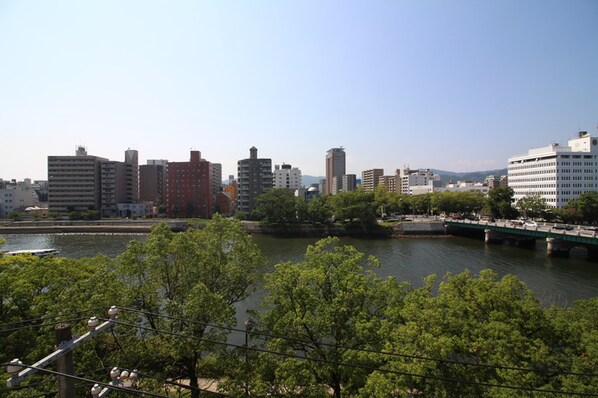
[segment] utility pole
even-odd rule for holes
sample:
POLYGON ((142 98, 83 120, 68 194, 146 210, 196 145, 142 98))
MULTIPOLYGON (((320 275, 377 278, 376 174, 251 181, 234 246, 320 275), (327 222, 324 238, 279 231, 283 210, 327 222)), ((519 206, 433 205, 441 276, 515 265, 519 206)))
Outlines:
MULTIPOLYGON (((18 386, 24 379, 37 371, 36 368, 44 368, 68 355, 70 359, 65 360, 67 365, 70 361, 70 370, 63 373, 68 373, 72 375, 73 369, 71 351, 86 341, 107 330, 113 326, 118 319, 118 310, 116 306, 112 306, 108 311, 109 319, 101 324, 97 317, 91 317, 87 323, 89 331, 79 337, 71 337, 65 340, 62 339, 67 333, 63 331, 60 332, 60 339, 57 331, 57 347, 55 351, 35 363, 30 367, 23 369, 22 364, 18 359, 14 359, 9 367, 8 372, 11 376, 7 381, 8 388, 12 388, 18 386)), ((74 388, 71 396, 66 392, 67 395, 60 395, 61 398, 69 398, 74 397, 74 388)), ((69 326, 68 336, 72 335, 69 326)), ((69 377, 60 377, 66 379, 69 377)), ((69 391, 68 387, 64 387, 69 391)))
MULTIPOLYGON (((74 379, 68 377, 60 376, 58 378, 58 396, 61 398, 75 398, 75 390, 74 379)), ((56 360, 56 370, 61 373, 72 375, 74 374, 73 356, 72 351, 68 351, 65 355, 56 360)), ((72 339, 71 327, 67 324, 60 324, 55 328, 56 338, 56 347, 57 351, 63 342, 67 342, 72 339)))

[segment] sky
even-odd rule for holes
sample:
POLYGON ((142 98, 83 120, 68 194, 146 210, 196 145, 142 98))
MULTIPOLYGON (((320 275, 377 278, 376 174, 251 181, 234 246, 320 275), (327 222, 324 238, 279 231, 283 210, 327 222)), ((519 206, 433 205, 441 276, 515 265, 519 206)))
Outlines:
POLYGON ((126 149, 138 149, 140 165, 148 159, 189 160, 189 150, 200 150, 203 158, 223 165, 223 178, 236 173, 236 161, 249 157, 249 147, 258 147, 258 156, 300 168, 304 175, 324 176, 326 150, 343 146, 347 155, 347 173, 360 175, 363 170, 382 167, 388 176, 404 166, 461 172, 506 168, 508 158, 555 142, 564 143, 582 129, 598 136, 598 1, 594 0, 377 0, 193 1, 107 0, 100 1, 0 0, 0 179, 47 179, 47 155, 74 155, 77 146, 85 145, 89 154, 122 161, 126 149))

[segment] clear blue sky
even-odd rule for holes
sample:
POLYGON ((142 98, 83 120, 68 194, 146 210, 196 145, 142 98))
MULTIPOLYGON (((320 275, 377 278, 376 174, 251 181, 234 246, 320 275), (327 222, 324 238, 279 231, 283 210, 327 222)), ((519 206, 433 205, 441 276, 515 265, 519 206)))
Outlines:
POLYGON ((309 175, 323 175, 325 151, 343 145, 347 153, 347 172, 357 174, 368 168, 384 168, 387 175, 403 165, 458 171, 486 170, 506 167, 507 157, 555 142, 566 142, 579 128, 598 135, 598 0, 549 1, 502 0, 486 1, 413 0, 323 1, 131 1, 41 1, 0 0, 0 179, 47 179, 47 155, 74 155, 76 145, 86 145, 89 154, 123 161, 126 148, 138 149, 142 165, 148 159, 188 160, 190 148, 200 150, 205 159, 223 164, 223 177, 236 173, 236 161, 248 157, 250 146, 256 146, 260 157, 272 158, 274 164, 290 163, 309 175))

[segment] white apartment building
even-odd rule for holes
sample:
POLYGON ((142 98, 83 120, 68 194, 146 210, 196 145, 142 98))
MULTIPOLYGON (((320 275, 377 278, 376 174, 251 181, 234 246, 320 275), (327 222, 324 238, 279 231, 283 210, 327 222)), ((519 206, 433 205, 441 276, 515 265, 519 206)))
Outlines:
POLYGON ((275 169, 273 173, 273 186, 275 189, 280 188, 284 188, 289 189, 295 191, 301 188, 301 171, 296 167, 291 167, 291 165, 282 163, 282 166, 278 165, 275 165, 275 169))
POLYGON ((441 180, 439 175, 434 173, 428 169, 413 170, 406 168, 398 171, 398 181, 401 187, 397 186, 397 190, 401 189, 399 193, 407 195, 415 195, 433 192, 434 188, 441 186, 441 180))
POLYGON ((514 200, 517 201, 528 195, 539 194, 550 208, 562 207, 571 199, 577 198, 582 193, 598 191, 598 139, 592 137, 586 131, 578 133, 577 137, 568 141, 568 146, 562 146, 555 144, 540 148, 530 149, 526 155, 518 155, 508 159, 508 185, 514 190, 514 200))

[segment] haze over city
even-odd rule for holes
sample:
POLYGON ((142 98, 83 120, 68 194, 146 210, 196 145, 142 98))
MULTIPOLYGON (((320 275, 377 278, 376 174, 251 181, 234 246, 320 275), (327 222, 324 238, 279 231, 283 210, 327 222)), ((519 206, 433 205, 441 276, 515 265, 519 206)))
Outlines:
POLYGON ((506 167, 508 157, 554 142, 565 142, 581 129, 595 135, 598 122, 598 1, 570 1, 551 1, 400 1, 178 2, 136 1, 77 2, 73 1, 0 2, 0 165, 0 178, 47 179, 47 155, 74 155, 77 144, 87 147, 89 154, 121 161, 126 148, 139 150, 140 165, 147 159, 189 160, 189 149, 198 149, 207 160, 223 164, 223 177, 236 173, 237 160, 249 157, 249 147, 258 147, 260 157, 272 158, 273 164, 291 163, 307 175, 324 175, 324 155, 329 148, 343 146, 347 154, 347 173, 360 175, 362 169, 383 168, 390 174, 403 165, 458 171, 488 170, 506 167))

